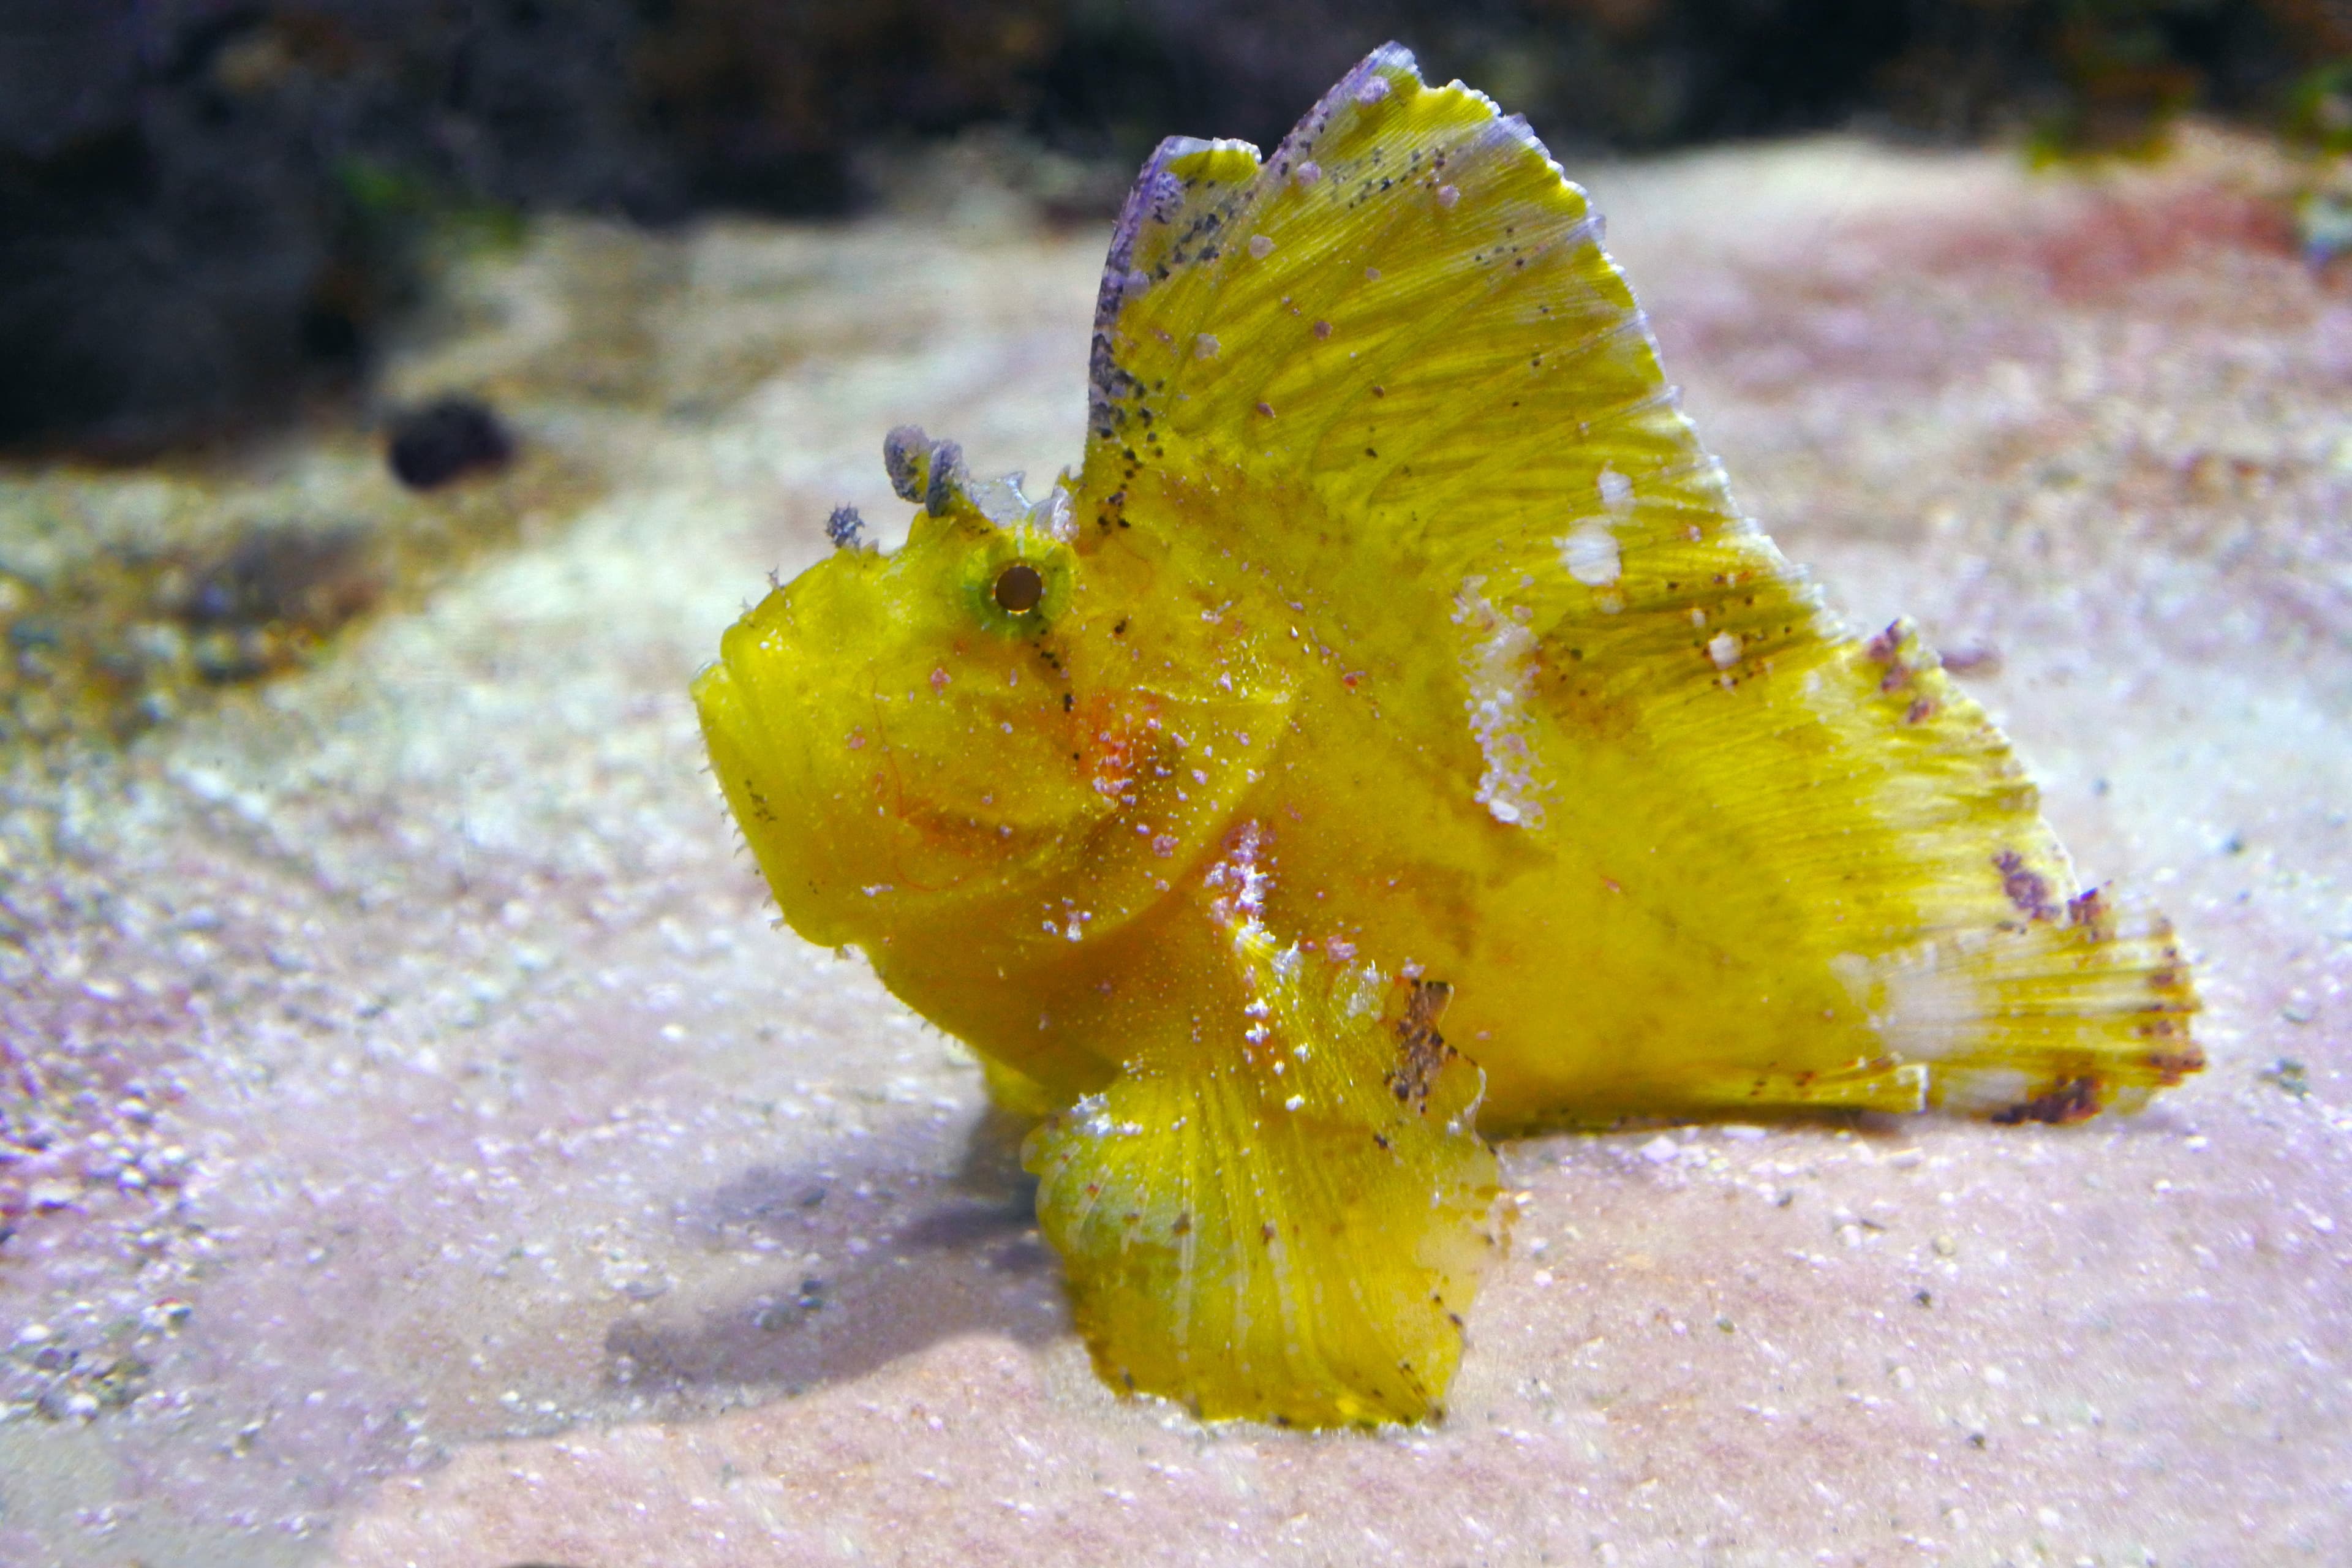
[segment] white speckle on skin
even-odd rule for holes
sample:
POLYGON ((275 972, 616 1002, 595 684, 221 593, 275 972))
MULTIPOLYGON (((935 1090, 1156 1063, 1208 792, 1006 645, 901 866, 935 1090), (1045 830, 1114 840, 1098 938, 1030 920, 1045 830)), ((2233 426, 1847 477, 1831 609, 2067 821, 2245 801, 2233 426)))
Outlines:
POLYGON ((1612 511, 1624 511, 1633 505, 1633 489, 1630 479, 1604 463, 1597 477, 1597 489, 1603 505, 1612 511))
POLYGON ((1295 1094, 1285 1100, 1285 1109, 1289 1111, 1296 1112, 1302 1109, 1305 1103, 1303 1096, 1295 1094))
POLYGON ((1589 586, 1605 586, 1616 583, 1622 570, 1618 542, 1605 523, 1595 521, 1581 524, 1559 542, 1564 563, 1574 580, 1589 586))
POLYGON ((1257 866, 1257 855, 1264 842, 1263 830, 1254 822, 1245 824, 1234 838, 1227 855, 1210 868, 1204 883, 1213 892, 1212 911, 1219 921, 1238 922, 1235 942, 1247 941, 1257 916, 1261 913, 1268 875, 1257 866))
POLYGON ((1436 190, 1434 199, 1439 208, 1450 210, 1458 204, 1461 195, 1458 188, 1451 184, 1442 184, 1436 190))
POLYGON ((1706 650, 1710 658, 1718 669, 1727 670, 1740 660, 1742 647, 1741 639, 1735 634, 1727 631, 1718 634, 1706 644, 1706 650))
POLYGON ((1262 259, 1270 255, 1275 248, 1275 243, 1271 237, 1263 234, 1252 236, 1247 244, 1248 252, 1255 258, 1262 259))
POLYGON ((1220 342, 1213 334, 1202 333, 1195 337, 1193 347, 1195 357, 1203 360, 1214 358, 1220 352, 1220 342))
POLYGON ((1390 95, 1391 89, 1390 84, 1384 77, 1374 75, 1359 87, 1355 96, 1358 103, 1369 106, 1383 100, 1390 95))

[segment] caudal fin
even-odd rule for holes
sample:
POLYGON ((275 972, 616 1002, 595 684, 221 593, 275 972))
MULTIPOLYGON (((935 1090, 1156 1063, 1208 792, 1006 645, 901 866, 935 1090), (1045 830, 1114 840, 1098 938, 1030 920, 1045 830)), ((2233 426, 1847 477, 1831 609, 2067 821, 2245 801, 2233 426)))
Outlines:
POLYGON ((2042 878, 2021 867, 2008 868, 2020 918, 1998 926, 1940 936, 1875 962, 1853 961, 1841 973, 1895 1057, 1916 1070, 1921 1103, 2002 1121, 2074 1122, 2107 1110, 2131 1110, 2205 1065, 2187 1021, 2200 1006, 2169 922, 2151 909, 2115 902, 2105 889, 2095 889, 2061 902, 2048 897, 2042 878))

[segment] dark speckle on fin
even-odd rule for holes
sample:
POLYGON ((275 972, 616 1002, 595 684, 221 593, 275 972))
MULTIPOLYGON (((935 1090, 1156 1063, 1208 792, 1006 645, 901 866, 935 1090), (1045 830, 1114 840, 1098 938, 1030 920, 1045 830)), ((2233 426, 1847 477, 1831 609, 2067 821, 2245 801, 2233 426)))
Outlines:
POLYGON ((2050 885, 2044 878, 2028 867, 2022 856, 2011 849, 2004 849, 1994 857, 1993 865, 2002 874, 2004 893, 2018 911, 2032 921, 2049 921, 2057 917, 2059 910, 2053 900, 2050 885))
POLYGON ((2016 1125, 2030 1121, 2063 1126, 2096 1116, 2101 1108, 2100 1087, 2096 1079, 2084 1074, 2066 1080, 2046 1093, 1992 1114, 1990 1120, 2000 1125, 2016 1125))
POLYGON ((1452 995, 1452 986, 1446 983, 1414 981, 1404 1016, 1394 1026, 1401 1043, 1397 1065, 1387 1080, 1397 1100, 1420 1111, 1425 1109, 1433 1082, 1456 1054, 1435 1027, 1452 995))
POLYGON ((863 518, 854 506, 844 505, 834 508, 825 524, 826 535, 836 549, 849 549, 860 547, 863 518))

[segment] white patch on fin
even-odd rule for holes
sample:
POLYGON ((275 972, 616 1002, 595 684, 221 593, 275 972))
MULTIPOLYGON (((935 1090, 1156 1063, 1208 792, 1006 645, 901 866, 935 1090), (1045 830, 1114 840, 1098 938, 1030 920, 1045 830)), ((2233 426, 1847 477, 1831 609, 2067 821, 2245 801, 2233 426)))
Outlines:
POLYGON ((1924 1064, 1945 1060, 1966 1052, 1979 1038, 1987 1010, 1984 993, 1968 970, 1965 954, 1951 942, 1930 942, 1907 951, 1874 960, 1851 952, 1835 955, 1827 965, 1867 1019, 1890 1054, 1907 1063, 1924 1064))
POLYGON ((1606 523, 1594 520, 1583 522, 1559 542, 1564 563, 1574 580, 1588 586, 1600 587, 1617 583, 1622 567, 1617 541, 1606 523))
POLYGON ((1631 480, 1605 463, 1598 473, 1597 489, 1602 504, 1612 512, 1622 512, 1631 509, 1633 500, 1633 488, 1631 480))
POLYGON ((1474 797, 1497 822, 1515 826, 1539 827, 1543 821, 1541 781, 1537 777, 1536 717, 1530 708, 1540 644, 1531 629, 1496 609, 1479 594, 1484 578, 1470 578, 1457 591, 1453 620, 1468 633, 1457 657, 1467 689, 1465 704, 1470 728, 1485 761, 1485 770, 1474 797))

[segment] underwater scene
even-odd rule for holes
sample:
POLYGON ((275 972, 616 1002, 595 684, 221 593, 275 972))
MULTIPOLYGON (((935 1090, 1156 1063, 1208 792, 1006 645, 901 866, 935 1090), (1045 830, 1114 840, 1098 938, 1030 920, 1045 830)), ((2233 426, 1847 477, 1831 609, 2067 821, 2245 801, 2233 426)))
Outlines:
POLYGON ((2267 1564, 2343 1561, 2352 1511, 2352 16, 2326 0, 1917 0, 1914 4, 790 0, 285 0, 0 5, 0 1568, 589 1568, 887 1563, 2267 1564))

